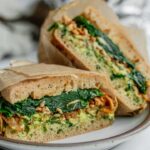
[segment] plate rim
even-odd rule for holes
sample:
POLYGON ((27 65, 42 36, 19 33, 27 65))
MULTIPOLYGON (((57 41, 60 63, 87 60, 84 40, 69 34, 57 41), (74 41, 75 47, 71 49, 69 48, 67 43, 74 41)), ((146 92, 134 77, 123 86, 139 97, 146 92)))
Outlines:
POLYGON ((83 146, 89 144, 93 144, 100 143, 98 144, 105 142, 116 141, 116 140, 120 141, 122 140, 124 141, 129 138, 135 135, 136 134, 137 134, 144 130, 150 126, 150 105, 148 105, 147 110, 148 108, 148 113, 144 120, 138 125, 135 127, 125 132, 118 134, 117 135, 102 139, 100 139, 89 141, 73 143, 42 143, 26 141, 18 140, 13 139, 4 137, 2 136, 0 136, 0 141, 11 144, 19 144, 27 146, 34 146, 51 147, 68 147, 83 146))

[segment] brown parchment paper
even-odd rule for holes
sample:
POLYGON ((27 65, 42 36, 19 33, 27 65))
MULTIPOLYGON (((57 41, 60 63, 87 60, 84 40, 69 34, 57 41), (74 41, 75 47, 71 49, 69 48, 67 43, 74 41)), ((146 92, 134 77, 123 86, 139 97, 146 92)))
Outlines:
MULTIPOLYGON (((36 79, 53 76, 53 77, 60 76, 72 76, 73 78, 77 78, 76 74, 84 74, 88 75, 89 74, 93 74, 93 72, 86 71, 69 67, 57 65, 52 65, 44 64, 40 63, 42 64, 34 64, 12 67, 1 70, 0 71, 0 91, 1 91, 6 88, 10 86, 20 82, 23 81, 27 80, 36 79)), ((99 74, 94 72, 95 75, 99 75, 99 74)))
POLYGON ((141 29, 134 27, 125 27, 125 31, 126 29, 128 33, 134 43, 136 47, 136 48, 148 63, 150 61, 148 53, 147 44, 146 35, 143 29, 141 29))
POLYGON ((59 9, 57 9, 54 11, 50 11, 50 12, 42 27, 41 32, 39 48, 38 52, 39 62, 52 63, 56 64, 60 64, 64 65, 73 66, 70 61, 66 58, 51 44, 50 40, 50 34, 47 30, 50 25, 54 22, 60 20, 60 18, 66 14, 66 11, 68 16, 72 18, 73 18, 79 14, 81 14, 83 11, 87 6, 91 6, 97 9, 101 14, 108 19, 113 23, 117 25, 119 29, 121 29, 129 40, 132 41, 133 44, 140 53, 144 56, 147 61, 148 59, 148 57, 146 49, 146 41, 142 31, 138 29, 126 28, 120 24, 118 17, 116 15, 110 7, 102 0, 76 0, 71 3, 66 5, 59 9))

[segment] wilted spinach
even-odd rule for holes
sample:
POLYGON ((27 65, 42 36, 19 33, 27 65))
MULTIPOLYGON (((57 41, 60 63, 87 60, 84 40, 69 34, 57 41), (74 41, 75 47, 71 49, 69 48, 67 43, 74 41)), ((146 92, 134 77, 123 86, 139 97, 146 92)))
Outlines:
POLYGON ((121 74, 112 74, 111 76, 111 80, 123 78, 125 78, 125 75, 121 74))
POLYGON ((36 113, 36 108, 44 101, 45 101, 45 105, 49 108, 50 112, 51 110, 54 114, 57 110, 57 108, 59 108, 63 111, 61 112, 69 112, 73 111, 77 109, 81 109, 86 107, 88 103, 88 101, 94 98, 95 97, 104 95, 97 89, 79 89, 76 91, 64 92, 61 94, 57 96, 48 96, 44 97, 39 100, 35 100, 31 98, 29 98, 23 101, 15 103, 16 104, 11 104, 2 98, 0 98, 0 113, 6 116, 6 117, 10 117, 16 114, 20 114, 26 116, 30 116, 36 113))
POLYGON ((143 75, 138 71, 134 69, 133 69, 131 73, 130 74, 130 78, 134 81, 138 88, 141 93, 145 93, 147 89, 147 86, 146 81, 143 75))
POLYGON ((72 91, 67 93, 63 93, 60 95, 59 96, 47 97, 44 98, 45 102, 45 104, 52 112, 56 112, 57 110, 55 109, 59 108, 64 112, 70 112, 77 109, 85 108, 87 105, 89 100, 94 98, 95 97, 104 95, 98 90, 96 89, 85 89, 87 90, 82 90, 72 91))
POLYGON ((115 59, 127 64, 128 65, 133 68, 134 66, 134 64, 127 59, 120 50, 118 46, 114 43, 112 41, 108 36, 99 29, 98 29, 88 21, 85 17, 81 16, 77 16, 74 20, 77 24, 79 26, 81 26, 87 29, 89 33, 89 34, 95 37, 99 37, 103 39, 104 39, 104 42, 105 40, 107 44, 105 44, 101 42, 99 42, 101 41, 97 39, 98 44, 103 47, 105 51, 111 55, 111 57, 115 58, 115 59))
POLYGON ((50 31, 54 29, 57 29, 59 27, 59 23, 56 22, 54 23, 50 26, 49 27, 47 30, 50 31))

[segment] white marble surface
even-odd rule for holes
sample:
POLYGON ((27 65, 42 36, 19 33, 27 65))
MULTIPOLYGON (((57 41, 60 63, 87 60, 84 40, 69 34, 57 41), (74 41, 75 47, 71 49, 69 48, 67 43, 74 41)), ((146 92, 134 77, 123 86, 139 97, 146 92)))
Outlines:
POLYGON ((27 55, 20 57, 15 58, 17 59, 13 58, 15 59, 7 59, 3 61, 0 61, 0 69, 4 68, 5 67, 9 66, 10 61, 15 60, 24 60, 22 61, 26 60, 34 62, 37 62, 37 55, 36 51, 33 52, 29 54, 31 55, 27 55))

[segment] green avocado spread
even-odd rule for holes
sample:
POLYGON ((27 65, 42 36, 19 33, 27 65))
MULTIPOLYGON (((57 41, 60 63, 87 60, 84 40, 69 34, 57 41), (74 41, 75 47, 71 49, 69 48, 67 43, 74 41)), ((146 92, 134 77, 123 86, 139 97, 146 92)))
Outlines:
POLYGON ((88 108, 87 107, 86 112, 84 108, 80 110, 75 117, 71 117, 67 119, 64 116, 64 115, 57 113, 53 115, 49 115, 41 113, 37 113, 33 115, 30 117, 23 117, 25 118, 21 120, 20 125, 24 127, 24 130, 18 132, 15 127, 6 126, 5 133, 4 135, 7 136, 15 134, 20 138, 18 139, 23 139, 28 138, 28 140, 38 131, 39 134, 40 132, 40 135, 45 135, 43 134, 49 132, 53 135, 55 135, 68 132, 70 130, 73 128, 77 130, 80 129, 81 126, 85 124, 93 123, 97 121, 112 122, 114 119, 114 113, 109 113, 101 115, 97 112, 100 112, 100 109, 96 108, 90 109, 87 111, 88 108))

